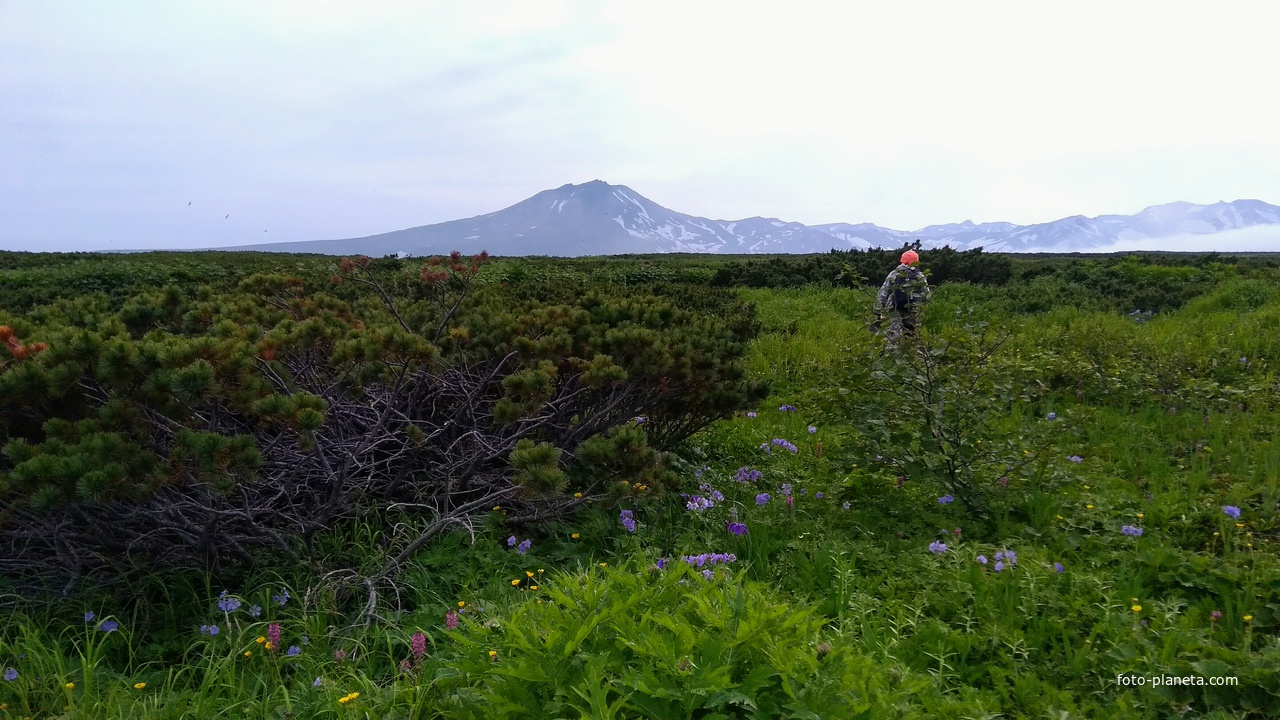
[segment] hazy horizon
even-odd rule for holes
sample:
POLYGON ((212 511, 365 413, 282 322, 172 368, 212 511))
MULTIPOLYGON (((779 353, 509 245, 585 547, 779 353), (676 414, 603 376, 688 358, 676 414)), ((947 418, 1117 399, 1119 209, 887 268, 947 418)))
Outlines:
POLYGON ((182 249, 360 237, 496 212, 543 190, 596 178, 629 186, 662 206, 708 218, 775 217, 808 225, 867 222, 902 230, 963 221, 1032 224, 1078 215, 1132 214, 1152 205, 1256 199, 1280 205, 1280 139, 1274 129, 1272 33, 1280 6, 1225 1, 1205 10, 1154 3, 1075 2, 1068 10, 1004 1, 972 5, 926 2, 833 5, 805 0, 778 6, 657 1, 642 8, 614 0, 485 1, 471 4, 387 2, 360 8, 332 2, 129 2, 106 4, 48 0, 0 3, 0 236, 0 249, 65 250, 164 247, 182 249))

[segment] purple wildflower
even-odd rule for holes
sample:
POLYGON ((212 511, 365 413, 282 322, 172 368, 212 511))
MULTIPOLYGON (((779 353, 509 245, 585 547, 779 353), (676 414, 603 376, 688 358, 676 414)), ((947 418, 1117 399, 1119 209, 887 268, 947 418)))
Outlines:
POLYGON ((737 471, 735 478, 738 482, 743 483, 753 482, 760 479, 764 473, 758 470, 753 470, 746 466, 744 466, 737 471))
POLYGON ((809 427, 808 425, 808 430, 809 434, 813 434, 817 432, 817 430, 816 426, 810 425, 809 427))
POLYGON ((1223 613, 1217 610, 1215 610, 1210 613, 1211 620, 1216 621, 1222 618, 1223 613))
POLYGON ((254 604, 249 608, 248 612, 252 617, 256 618, 260 616, 262 609, 260 605, 254 604))
POLYGON ((17 680, 19 676, 17 669, 9 668, 5 671, 3 676, 5 680, 9 682, 13 682, 17 680))
POLYGON ((785 483, 781 485, 780 490, 784 496, 790 496, 792 493, 792 485, 789 483, 785 483))
POLYGON ((116 631, 119 627, 119 623, 112 619, 106 619, 98 627, 98 629, 106 633, 110 633, 116 631))
POLYGON ((954 502, 955 499, 952 495, 948 494, 943 496, 942 496, 937 499, 938 503, 943 505, 948 504, 954 502))
POLYGON ((984 565, 988 564, 988 559, 983 555, 979 555, 976 557, 976 561, 984 565))
POLYGON ((1003 551, 999 551, 995 554, 994 558, 997 562, 1003 559, 1004 555, 1003 551))
POLYGON ((1066 458, 1074 463, 1079 464, 1082 462, 1082 457, 1077 455, 1073 455, 1066 458))
POLYGON ((945 553, 947 550, 947 546, 943 543, 935 541, 930 544, 928 549, 933 553, 938 554, 945 553))
POLYGON ((665 569, 668 561, 667 558, 659 558, 655 564, 658 569, 661 570, 665 569))
POLYGON ((633 517, 633 511, 625 509, 620 512, 619 521, 629 533, 634 533, 636 526, 633 517))
POLYGON ((791 405, 783 405, 779 407, 779 411, 786 412, 791 412, 795 411, 795 407, 791 405))
POLYGON ((284 607, 291 598, 291 597, 287 590, 283 590, 280 595, 273 595, 272 600, 277 603, 280 607, 284 607))
POLYGON ((286 655, 292 657, 300 655, 301 649, 297 646, 290 646, 286 652, 286 655))
POLYGON ((781 447, 788 450, 793 453, 798 453, 798 447, 786 440, 781 438, 775 438, 772 442, 773 445, 781 447))
POLYGON ((761 493, 756 496, 755 500, 757 505, 762 506, 766 504, 770 501, 771 497, 768 493, 761 493))
POLYGON ((1047 414, 1047 419, 1052 421, 1056 419, 1056 413, 1052 412, 1051 412, 1047 414))
POLYGON ((1002 571, 1006 565, 1001 561, 997 561, 994 566, 994 571, 998 572, 1002 571))
POLYGON ((279 623, 272 623, 268 625, 267 641, 273 649, 278 650, 280 644, 281 634, 281 627, 279 623))
POLYGON ((646 423, 648 420, 647 416, 638 416, 632 419, 637 425, 646 423))
POLYGON ((1010 565, 1017 565, 1017 557, 1015 552, 1006 550, 1004 558, 1010 565))
POLYGON ((446 613, 446 630, 453 630, 457 628, 459 620, 458 613, 452 610, 451 610, 446 613))
POLYGON ((749 418, 755 418, 757 417, 757 413, 753 411, 750 411, 745 415, 749 418))
POLYGON ((1238 362, 1243 365, 1247 363, 1247 358, 1242 356, 1243 357, 1240 357, 1238 362))
POLYGON ((411 638, 411 647, 414 658, 421 659, 425 653, 426 649, 426 638, 424 633, 420 631, 414 633, 411 638))
POLYGON ((87 622, 92 622, 95 618, 95 613, 92 611, 87 611, 84 616, 84 620, 87 624, 87 622))
POLYGON ((345 651, 341 649, 337 649, 333 654, 335 662, 340 663, 346 659, 347 655, 345 651))
POLYGON ((768 443, 762 443, 760 447, 763 450, 767 453, 771 454, 771 449, 768 443))
POLYGON ((1140 536, 1143 534, 1143 530, 1139 527, 1128 525, 1122 526, 1121 532, 1126 535, 1133 536, 1140 536))
POLYGON ((734 522, 729 522, 727 525, 727 530, 736 536, 740 536, 747 534, 748 530, 746 524, 734 522))
POLYGON ((322 678, 318 675, 313 682, 313 687, 320 687, 322 683, 322 678))
POLYGON ((1064 568, 1061 563, 1055 562, 1054 564, 1054 568, 1057 573, 1061 574, 1064 572, 1064 568))
POLYGON ((847 501, 842 504, 842 509, 847 510, 849 510, 851 506, 850 502, 847 501))
POLYGON ((525 554, 531 547, 531 539, 526 539, 517 546, 517 549, 521 555, 525 554))
POLYGON ((705 580, 709 580, 713 579, 715 574, 713 570, 709 569, 705 569, 701 573, 705 580))
POLYGON ((1227 505, 1222 507, 1224 514, 1225 514, 1233 519, 1238 519, 1241 514, 1240 508, 1231 505, 1227 505))
POLYGON ((818 491, 815 495, 816 499, 822 499, 824 498, 824 494, 822 491, 818 491))
POLYGON ((507 544, 509 548, 514 546, 518 543, 517 539, 514 535, 507 538, 507 544))
POLYGON ((228 590, 223 590, 217 604, 220 610, 226 613, 233 612, 242 606, 242 601, 234 597, 228 597, 228 590))

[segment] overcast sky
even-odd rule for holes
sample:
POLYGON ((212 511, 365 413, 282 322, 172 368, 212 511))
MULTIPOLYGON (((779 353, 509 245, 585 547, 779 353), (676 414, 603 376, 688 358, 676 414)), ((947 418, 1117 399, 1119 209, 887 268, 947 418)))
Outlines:
POLYGON ((1128 214, 1177 199, 1204 204, 1250 197, 1280 205, 1280 99, 1275 35, 1280 6, 1270 2, 873 2, 558 2, 553 0, 375 3, 0 0, 0 249, 75 250, 134 247, 197 247, 361 236, 493 212, 545 189, 597 179, 625 185, 669 209, 726 221, 760 215, 805 223, 868 222, 903 230, 961 220, 1036 223, 1073 215, 1128 214))

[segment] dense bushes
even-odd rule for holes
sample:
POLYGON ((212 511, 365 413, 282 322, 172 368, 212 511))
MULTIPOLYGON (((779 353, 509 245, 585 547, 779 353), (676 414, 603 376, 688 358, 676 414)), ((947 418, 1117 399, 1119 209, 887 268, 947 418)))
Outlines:
POLYGON ((16 574, 93 575, 127 562, 155 566, 262 560, 263 548, 296 562, 314 534, 366 510, 406 504, 430 520, 385 572, 450 523, 501 505, 512 520, 555 517, 593 498, 660 491, 666 483, 664 449, 764 394, 764 385, 746 380, 738 362, 751 329, 750 314, 739 311, 736 327, 655 297, 614 298, 588 291, 564 303, 513 302, 510 296, 469 293, 484 257, 468 263, 456 255, 409 276, 393 261, 345 260, 332 278, 255 274, 227 293, 204 288, 191 295, 174 285, 132 296, 114 311, 89 301, 63 301, 59 308, 21 320, 8 334, 24 343, 1 351, 8 359, 0 370, 0 446, 0 569, 16 574))

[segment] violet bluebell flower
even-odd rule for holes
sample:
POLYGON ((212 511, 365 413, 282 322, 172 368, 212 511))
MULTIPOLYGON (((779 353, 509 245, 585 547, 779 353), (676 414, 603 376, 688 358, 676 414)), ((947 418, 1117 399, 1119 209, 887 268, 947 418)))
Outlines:
POLYGON ((273 595, 272 600, 277 603, 280 607, 284 607, 291 598, 291 597, 287 590, 283 590, 279 595, 273 595))
POLYGON ((783 412, 791 412, 795 411, 795 407, 791 405, 783 405, 778 409, 783 412))
POLYGON ((319 676, 315 678, 316 679, 312 682, 313 687, 320 687, 322 683, 322 678, 319 676))
POLYGON ((762 506, 770 501, 771 497, 768 493, 761 493, 756 496, 755 500, 757 505, 762 506))
POLYGON ((1143 529, 1138 527, 1129 525, 1124 525, 1121 530, 1123 534, 1131 536, 1139 536, 1143 535, 1143 529))
POLYGON ((647 416, 638 416, 632 419, 637 425, 646 423, 648 420, 647 416))
POLYGON ((297 646, 290 646, 286 652, 286 656, 297 656, 301 654, 301 649, 297 646))
POLYGON ((531 545, 531 539, 526 539, 520 543, 517 547, 517 549, 521 555, 525 554, 530 549, 531 545))
POLYGON ((5 680, 9 682, 13 682, 17 680, 19 676, 17 669, 9 668, 5 671, 3 676, 5 680))
POLYGON ((727 530, 736 536, 740 536, 747 534, 748 530, 746 524, 734 522, 729 522, 727 525, 727 530))
POLYGON ((1047 414, 1047 419, 1051 421, 1056 419, 1056 413, 1052 412, 1051 412, 1047 414))
POLYGON ((1082 457, 1077 455, 1073 455, 1066 458, 1074 463, 1078 464, 1082 462, 1082 457))
POLYGON ((851 509, 851 503, 847 501, 842 504, 842 509, 847 510, 851 509))
POLYGON ((704 579, 709 580, 713 579, 715 574, 713 570, 707 569, 702 571, 702 575, 704 579))
POLYGON ((815 495, 816 499, 822 499, 824 498, 824 494, 822 491, 818 491, 815 495))
POLYGON ((517 539, 514 535, 507 538, 507 543, 508 547, 513 547, 518 543, 517 539))
POLYGON ((110 633, 119 629, 119 623, 112 619, 103 620, 97 628, 103 632, 110 633))
POLYGON ((988 559, 983 555, 979 555, 976 557, 976 561, 984 565, 988 564, 988 559))
POLYGON ((760 447, 763 450, 767 453, 771 454, 771 448, 769 444, 767 443, 762 443, 760 447))
POLYGON ((1004 569, 1005 565, 1002 561, 997 561, 994 565, 994 569, 997 573, 1004 569))
POLYGON ((686 509, 697 512, 703 511, 711 508, 715 506, 715 502, 707 498, 699 496, 691 496, 686 505, 686 509))
POLYGON ((792 493, 792 485, 789 483, 785 483, 781 485, 780 490, 784 496, 790 496, 792 493))
POLYGON ((930 544, 928 549, 933 553, 938 554, 945 553, 947 550, 947 546, 943 543, 935 541, 930 544))
POLYGON ((660 570, 664 570, 668 562, 668 558, 659 558, 654 565, 660 570))
POLYGON ((808 430, 809 434, 814 434, 818 431, 817 430, 816 426, 810 425, 809 427, 808 425, 808 430))
POLYGON ((630 533, 634 533, 636 527, 632 511, 623 509, 620 513, 619 519, 624 528, 630 533))
POLYGON ((1064 572, 1064 568, 1061 563, 1055 562, 1054 564, 1054 568, 1057 573, 1061 574, 1064 572))
POLYGON ((948 504, 954 502, 955 499, 952 495, 948 494, 943 496, 942 496, 937 499, 938 503, 943 505, 948 504))
POLYGON ((745 414, 749 418, 755 418, 757 417, 757 413, 753 411, 750 411, 745 414))
POLYGON ((262 609, 260 605, 254 604, 249 608, 248 612, 252 617, 256 618, 260 616, 262 609))
POLYGON ((87 611, 84 616, 84 622, 92 622, 96 616, 94 611, 87 611))
POLYGON ((1227 505, 1222 507, 1224 514, 1233 519, 1238 519, 1241 514, 1240 508, 1231 505, 1227 505))

